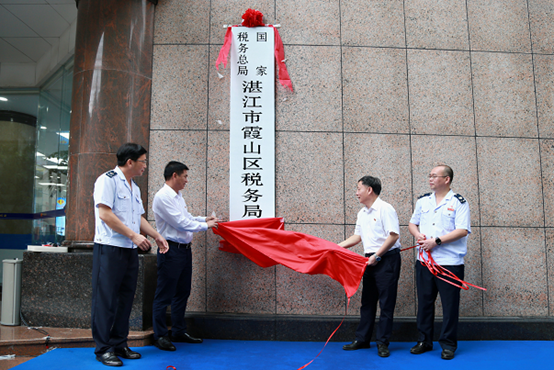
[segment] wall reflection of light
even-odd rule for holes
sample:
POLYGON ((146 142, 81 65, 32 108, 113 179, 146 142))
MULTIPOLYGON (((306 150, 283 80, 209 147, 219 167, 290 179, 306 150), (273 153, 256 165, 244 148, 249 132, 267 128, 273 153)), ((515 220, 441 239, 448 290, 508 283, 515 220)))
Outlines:
POLYGON ((91 91, 89 105, 89 117, 92 117, 93 111, 95 107, 98 103, 98 98, 101 91, 101 80, 103 53, 104 34, 103 33, 99 42, 98 49, 95 60, 94 70, 91 85, 91 91))

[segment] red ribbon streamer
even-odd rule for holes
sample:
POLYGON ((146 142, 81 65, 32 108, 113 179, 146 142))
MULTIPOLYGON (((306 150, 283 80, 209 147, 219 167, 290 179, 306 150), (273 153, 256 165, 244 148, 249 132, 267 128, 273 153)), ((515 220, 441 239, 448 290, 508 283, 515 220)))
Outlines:
MULTIPOLYGON (((274 28, 274 51, 275 57, 278 67, 279 82, 285 87, 293 91, 292 83, 286 66, 284 61, 285 57, 283 43, 278 31, 272 24, 267 26, 274 28)), ((222 62, 225 69, 228 61, 228 56, 232 42, 232 27, 236 27, 239 25, 234 25, 229 27, 228 27, 226 32, 223 45, 216 61, 216 69, 219 70, 219 66, 222 62)))
MULTIPOLYGON (((464 290, 468 290, 470 286, 486 291, 487 289, 475 285, 467 282, 459 278, 450 271, 436 263, 432 257, 430 252, 419 248, 420 263, 428 268, 431 273, 438 278, 450 284, 460 288, 464 290), (424 258, 423 252, 427 252, 427 259, 424 258), (444 277, 449 278, 457 282, 457 283, 451 281, 444 278, 444 277)), ((418 245, 406 248, 400 250, 405 251, 418 247, 418 245)))
MULTIPOLYGON (((311 364, 314 360, 318 358, 323 351, 326 346, 333 336, 338 330, 344 321, 346 314, 344 315, 342 319, 340 324, 339 325, 331 334, 325 343, 323 347, 316 357, 306 364, 296 370, 301 370, 305 368, 311 364)), ((348 312, 349 302, 350 304, 350 298, 348 298, 347 307, 346 312, 348 312)))
POLYGON ((444 268, 435 262, 430 252, 424 250, 420 247, 419 253, 420 259, 420 263, 428 268, 431 273, 438 278, 448 283, 464 290, 468 290, 470 286, 484 291, 488 290, 486 288, 480 287, 467 282, 461 279, 455 275, 450 271, 448 269, 444 268), (427 254, 427 259, 424 258, 424 252, 428 253, 427 254), (446 279, 447 278, 454 280, 454 282, 446 279))
POLYGON ((282 218, 263 218, 242 220, 219 223, 217 228, 212 228, 213 232, 225 239, 229 243, 221 243, 221 250, 229 252, 242 254, 261 267, 268 267, 281 264, 298 272, 308 274, 324 274, 337 281, 344 287, 347 297, 351 297, 356 293, 364 273, 368 259, 329 241, 310 235, 284 230, 284 223, 282 218))

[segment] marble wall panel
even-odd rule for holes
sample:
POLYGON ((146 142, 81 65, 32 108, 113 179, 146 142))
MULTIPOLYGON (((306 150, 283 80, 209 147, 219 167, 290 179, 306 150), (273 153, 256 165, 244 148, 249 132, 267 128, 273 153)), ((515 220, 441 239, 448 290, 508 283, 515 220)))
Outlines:
POLYGON ((298 223, 323 223, 338 224, 342 223, 343 198, 343 174, 342 135, 337 133, 276 132, 276 216, 285 218, 285 222, 298 223))
POLYGON ((225 33, 227 29, 222 26, 227 25, 239 25, 242 21, 242 16, 248 8, 259 10, 264 16, 262 21, 266 24, 275 24, 280 22, 276 16, 275 9, 276 5, 274 0, 210 0, 211 11, 210 22, 210 43, 223 45, 225 33))
POLYGON ((209 75, 208 110, 208 128, 211 130, 229 130, 230 120, 230 67, 224 68, 222 63, 219 66, 219 70, 215 68, 215 64, 222 46, 218 45, 209 47, 209 63, 208 71, 209 75))
POLYGON ((209 42, 210 12, 210 1, 206 0, 169 0, 159 2, 156 8, 155 19, 154 44, 204 44, 209 42))
POLYGON ((554 53, 554 46, 552 42, 554 38, 554 3, 550 1, 536 0, 529 0, 528 2, 530 26, 531 33, 532 47, 533 51, 537 53, 547 53, 551 54, 554 53))
POLYGON ((211 230, 195 233, 193 238, 192 253, 193 260, 192 281, 191 292, 187 304, 187 312, 195 311, 198 312, 205 312, 206 310, 206 249, 210 247, 207 244, 207 234, 212 234, 211 230))
MULTIPOLYGON (((342 112, 340 68, 341 64, 340 47, 312 46, 291 46, 286 47, 287 68, 294 88, 294 93, 281 93, 276 100, 276 130, 313 131, 337 131, 342 129, 342 112)), ((282 89, 278 86, 277 91, 282 89)))
POLYGON ((506 51, 517 52, 531 52, 531 47, 529 33, 529 26, 526 0, 506 0, 501 2, 494 0, 476 0, 467 2, 471 46, 472 50, 506 51))
POLYGON ((340 41, 340 27, 341 23, 340 12, 340 0, 276 0, 276 17, 283 28, 279 30, 284 44, 311 45, 339 45, 340 41))
POLYGON ((214 210, 218 217, 224 220, 229 220, 229 133, 222 131, 209 131, 208 136, 207 185, 207 208, 209 215, 214 210))
POLYGON ((276 305, 276 267, 262 268, 241 255, 220 251, 218 247, 220 237, 211 233, 207 233, 206 269, 207 277, 206 281, 207 287, 207 312, 233 313, 274 314, 276 305))
MULTIPOLYGON (((467 253, 464 258, 465 272, 464 281, 485 288, 489 288, 484 285, 482 273, 482 259, 481 236, 481 227, 472 227, 471 233, 468 238, 467 253)), ((483 305, 483 298, 485 293, 481 290, 470 286, 468 290, 461 290, 460 313, 460 317, 476 317, 483 316, 484 312, 483 305)))
MULTIPOLYGON (((415 274, 416 248, 401 252, 402 264, 400 277, 398 285, 398 289, 397 302, 395 312, 395 316, 414 316, 416 313, 416 295, 415 274)), ((411 234, 410 234, 407 226, 400 226, 400 241, 403 249, 408 248, 414 245, 414 240, 411 234)))
POLYGON ((405 0, 406 26, 407 47, 433 49, 444 49, 469 50, 468 39, 467 14, 465 1, 461 0, 451 1, 417 0, 405 0))
POLYGON ((542 138, 554 138, 554 125, 552 124, 554 121, 554 55, 544 55, 534 54, 535 78, 537 107, 539 130, 539 136, 542 138))
POLYGON ((410 95, 410 118, 411 132, 417 134, 462 135, 475 135, 470 62, 469 52, 416 50, 408 50, 409 85, 410 95))
POLYGON ((540 149, 542 178, 544 210, 545 214, 544 221, 546 227, 554 227, 554 140, 540 140, 540 149))
MULTIPOLYGON (((279 264, 276 268, 276 314, 283 314, 314 315, 344 315, 346 307, 346 297, 344 288, 336 281, 325 275, 313 275, 301 274, 279 264)), ((317 225, 295 224, 286 224, 284 229, 311 235, 337 243, 343 240, 343 225, 317 225)))
POLYGON ((472 225, 480 225, 479 182, 477 169, 476 146, 474 138, 470 137, 436 136, 426 135, 411 136, 413 183, 413 206, 420 195, 430 192, 428 175, 433 168, 440 164, 447 164, 454 170, 454 178, 452 184, 452 190, 466 198, 470 206, 472 225))
POLYGON ((472 53, 472 59, 476 131, 479 136, 535 137, 537 137, 537 126, 532 64, 532 56, 528 54, 486 53, 472 53))
MULTIPOLYGON (((206 216, 206 150, 207 140, 205 131, 156 130, 151 131, 149 159, 149 188, 148 193, 150 206, 151 205, 155 194, 163 185, 165 181, 163 175, 165 167, 169 161, 175 160, 185 164, 189 167, 188 176, 188 183, 182 193, 187 205, 188 211, 195 216, 206 216)), ((147 211, 148 219, 153 220, 154 216, 151 207, 147 211)))
POLYGON ((481 212, 481 221, 483 226, 538 227, 544 226, 542 187, 538 141, 529 139, 477 138, 477 152, 479 167, 479 181, 481 212))
POLYGON ((340 2, 341 18, 341 39, 343 45, 354 46, 366 46, 405 47, 404 15, 403 6, 403 1, 399 0, 385 1, 371 1, 343 0, 340 2))
MULTIPOLYGON (((548 269, 547 274, 547 281, 549 282, 548 287, 548 294, 550 298, 553 291, 552 284, 554 280, 554 229, 550 228, 545 229, 546 247, 546 258, 548 263, 547 266, 548 269)), ((554 312, 554 300, 549 298, 548 315, 552 316, 554 312)))
POLYGON ((484 228, 482 230, 483 272, 483 284, 488 290, 484 295, 484 316, 548 316, 548 297, 546 249, 544 229, 526 228, 484 228))
POLYGON ((207 111, 208 67, 208 47, 201 45, 184 46, 180 45, 154 45, 154 68, 152 84, 152 110, 151 129, 200 129, 206 127, 207 111))
POLYGON ((379 178, 382 184, 381 198, 392 205, 398 213, 400 225, 407 225, 411 216, 412 210, 411 199, 412 195, 411 190, 410 144, 408 135, 360 134, 345 134, 345 157, 344 161, 345 173, 345 193, 346 204, 345 223, 355 224, 358 211, 363 207, 359 202, 356 196, 357 181, 364 176, 369 175, 379 178))
POLYGON ((343 48, 343 102, 344 126, 344 131, 395 133, 409 133, 408 97, 406 55, 404 50, 394 49, 354 48, 343 48))

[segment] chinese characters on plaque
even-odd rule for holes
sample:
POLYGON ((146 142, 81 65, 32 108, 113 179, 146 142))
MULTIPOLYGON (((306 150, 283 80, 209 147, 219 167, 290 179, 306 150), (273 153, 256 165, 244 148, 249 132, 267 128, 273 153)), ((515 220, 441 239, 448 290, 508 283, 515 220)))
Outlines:
POLYGON ((229 219, 233 220, 270 217, 275 217, 275 73, 274 50, 274 29, 270 27, 233 27, 230 65, 230 210, 229 219))

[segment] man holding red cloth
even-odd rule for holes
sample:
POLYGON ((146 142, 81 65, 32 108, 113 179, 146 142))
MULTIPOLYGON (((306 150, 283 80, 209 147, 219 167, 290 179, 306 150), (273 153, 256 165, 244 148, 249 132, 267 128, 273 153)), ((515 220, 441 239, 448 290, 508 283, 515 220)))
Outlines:
POLYGON ((397 289, 401 265, 399 234, 399 223, 397 213, 393 207, 379 198, 381 190, 381 181, 376 177, 366 176, 359 180, 356 195, 361 203, 366 206, 359 211, 354 235, 340 243, 339 246, 349 248, 361 242, 363 243, 365 256, 369 258, 363 278, 363 286, 360 312, 361 316, 360 322, 356 332, 356 339, 350 344, 342 346, 344 350, 355 350, 365 348, 370 348, 370 342, 375 322, 378 300, 380 305, 381 313, 376 335, 379 357, 388 357, 390 353, 388 347, 393 325, 393 316, 396 303, 397 289))

